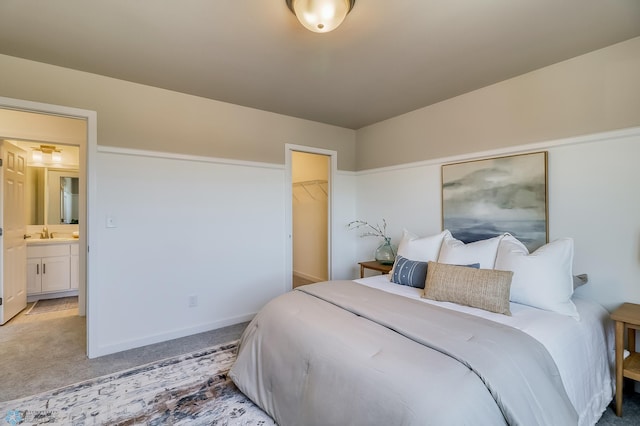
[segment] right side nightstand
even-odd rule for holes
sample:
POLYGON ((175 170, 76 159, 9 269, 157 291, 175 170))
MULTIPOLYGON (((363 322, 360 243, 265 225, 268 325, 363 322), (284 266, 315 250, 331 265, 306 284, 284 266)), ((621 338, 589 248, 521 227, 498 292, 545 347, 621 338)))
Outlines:
POLYGON ((623 380, 625 377, 636 381, 640 381, 640 353, 635 352, 636 344, 635 332, 640 328, 640 304, 624 303, 610 315, 615 322, 615 341, 616 363, 616 416, 622 416, 622 400, 623 380), (630 354, 625 360, 624 355, 624 335, 625 327, 628 331, 627 340, 627 348, 630 354))

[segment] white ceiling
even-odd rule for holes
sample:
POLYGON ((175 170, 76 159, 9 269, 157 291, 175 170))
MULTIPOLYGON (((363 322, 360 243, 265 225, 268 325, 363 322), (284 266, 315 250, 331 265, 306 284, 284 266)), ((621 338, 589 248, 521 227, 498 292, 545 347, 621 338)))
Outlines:
POLYGON ((640 35, 640 0, 358 0, 342 26, 332 33, 318 34, 304 30, 282 0, 120 0, 98 1, 76 0, 0 0, 0 53, 270 111, 350 128, 358 128, 640 35))

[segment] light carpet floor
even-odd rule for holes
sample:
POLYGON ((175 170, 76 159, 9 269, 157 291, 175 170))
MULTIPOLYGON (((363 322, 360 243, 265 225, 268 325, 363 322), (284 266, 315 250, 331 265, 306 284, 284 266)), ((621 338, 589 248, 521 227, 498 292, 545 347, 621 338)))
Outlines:
POLYGON ((67 310, 74 309, 78 309, 78 296, 72 296, 68 297, 51 299, 42 299, 35 302, 28 310, 25 315, 36 315, 67 310))
MULTIPOLYGON (((70 310, 38 315, 25 315, 21 314, 0 328, 0 402, 36 394, 44 391, 61 387, 89 379, 113 373, 166 358, 180 355, 238 339, 248 323, 238 324, 210 331, 91 359, 86 357, 86 327, 85 318, 77 316, 58 316, 75 310, 70 310), (28 322, 21 322, 22 319, 32 319, 28 322)), ((0 414, 0 425, 3 418, 0 414)))
POLYGON ((237 390, 226 374, 235 360, 237 341, 196 352, 167 359, 36 395, 31 397, 0 403, 0 413, 8 424, 89 425, 230 425, 274 425, 273 420, 237 390))

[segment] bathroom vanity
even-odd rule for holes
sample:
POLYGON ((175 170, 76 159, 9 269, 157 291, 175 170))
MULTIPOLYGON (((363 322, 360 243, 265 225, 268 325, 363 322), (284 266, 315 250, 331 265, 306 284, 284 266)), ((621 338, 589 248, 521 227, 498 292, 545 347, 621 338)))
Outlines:
POLYGON ((77 239, 69 238, 55 238, 53 239, 36 239, 27 241, 27 295, 29 301, 60 296, 77 295, 79 280, 79 247, 77 239))

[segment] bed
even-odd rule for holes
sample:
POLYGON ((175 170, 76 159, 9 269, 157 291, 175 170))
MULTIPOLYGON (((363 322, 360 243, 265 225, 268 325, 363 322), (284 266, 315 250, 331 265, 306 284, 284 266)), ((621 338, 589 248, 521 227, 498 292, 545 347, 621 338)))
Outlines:
MULTIPOLYGON (((429 261, 425 288, 397 284, 389 274, 351 281, 333 281, 302 286, 271 301, 256 315, 241 337, 237 360, 229 374, 239 389, 281 425, 391 425, 459 424, 594 425, 615 395, 613 330, 607 311, 598 304, 571 294, 570 299, 546 309, 508 300, 504 306, 489 310, 450 301, 440 301, 425 297, 427 290, 431 291, 440 263, 429 261)), ((467 264, 470 258, 479 259, 478 247, 467 246, 456 254, 446 275, 481 275, 507 264, 500 260, 500 250, 514 252, 515 242, 502 239, 490 243, 498 255, 476 269, 467 264)), ((522 296, 522 268, 541 266, 540 259, 560 258, 556 245, 548 249, 519 255, 518 262, 527 261, 526 266, 512 264, 511 298, 522 296)), ((438 250, 427 253, 425 241, 402 239, 423 243, 419 250, 423 257, 439 261, 447 257, 446 242, 452 238, 446 234, 435 237, 438 250)), ((422 257, 417 252, 401 242, 398 252, 414 258, 422 257)), ((546 271, 534 278, 554 279, 546 271)))

